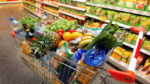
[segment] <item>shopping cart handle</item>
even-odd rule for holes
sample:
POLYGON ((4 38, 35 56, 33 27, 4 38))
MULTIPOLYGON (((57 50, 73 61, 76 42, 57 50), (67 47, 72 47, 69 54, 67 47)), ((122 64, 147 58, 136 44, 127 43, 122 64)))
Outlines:
POLYGON ((143 27, 132 27, 129 29, 136 33, 140 33, 138 32, 142 31, 144 35, 145 31, 145 28, 143 27))
POLYGON ((135 75, 133 71, 128 70, 125 72, 115 70, 111 69, 108 69, 108 71, 114 79, 128 83, 133 83, 135 80, 135 75))
POLYGON ((15 31, 11 31, 10 34, 14 39, 15 37, 16 32, 15 31))

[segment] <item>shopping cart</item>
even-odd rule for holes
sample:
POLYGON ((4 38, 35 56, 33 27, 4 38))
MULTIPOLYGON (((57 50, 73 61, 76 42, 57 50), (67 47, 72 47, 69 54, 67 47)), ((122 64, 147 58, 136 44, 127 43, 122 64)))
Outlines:
MULTIPOLYGON (((23 41, 29 42, 26 40, 25 39, 25 32, 18 32, 14 31, 10 32, 11 36, 12 36, 16 43, 16 46, 19 51, 20 55, 24 62, 26 64, 36 73, 47 81, 49 81, 45 83, 58 84, 100 84, 107 83, 106 81, 107 77, 113 77, 114 79, 128 83, 133 83, 135 80, 135 75, 134 73, 137 61, 138 55, 140 48, 141 43, 142 41, 143 35, 145 31, 143 27, 138 27, 140 28, 131 28, 131 30, 137 33, 139 33, 137 41, 133 52, 131 60, 128 67, 127 71, 124 72, 116 70, 110 69, 106 69, 104 68, 105 62, 100 66, 95 67, 87 65, 87 64, 83 62, 83 58, 78 62, 80 63, 76 63, 64 57, 58 55, 54 52, 46 50, 47 54, 41 59, 35 59, 34 57, 30 56, 26 56, 26 55, 22 53, 21 44, 22 40, 23 41), (105 71, 109 73, 107 73, 103 72, 105 71)), ((108 58, 113 50, 112 48, 107 54, 106 57, 108 58)), ((123 34, 117 39, 119 40, 123 34)), ((107 61, 107 60, 108 59, 104 60, 107 61)))

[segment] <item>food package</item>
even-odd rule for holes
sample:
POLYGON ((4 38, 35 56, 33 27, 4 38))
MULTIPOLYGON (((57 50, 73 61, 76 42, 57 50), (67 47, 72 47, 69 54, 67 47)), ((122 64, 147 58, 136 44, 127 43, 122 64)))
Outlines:
POLYGON ((84 53, 81 60, 79 61, 79 63, 81 66, 79 66, 77 68, 79 71, 82 71, 83 68, 83 66, 86 66, 87 68, 85 68, 81 74, 79 74, 79 72, 76 72, 76 75, 78 75, 79 74, 79 76, 77 77, 77 79, 80 83, 82 83, 82 84, 88 84, 90 82, 91 78, 90 77, 93 77, 95 75, 95 73, 98 70, 95 67, 87 65, 83 60, 84 59, 84 53), (82 67, 81 67, 82 66, 82 67))
POLYGON ((136 69, 138 69, 140 67, 144 60, 144 54, 139 53, 137 61, 136 69))
POLYGON ((103 2, 103 4, 108 4, 109 2, 109 0, 102 0, 103 2))
POLYGON ((148 17, 146 17, 142 16, 140 20, 140 25, 146 28, 147 31, 150 25, 150 18, 148 17))
POLYGON ((120 14, 121 18, 121 23, 126 24, 128 24, 130 16, 130 14, 128 13, 122 13, 120 14))
POLYGON ((24 41, 22 42, 21 43, 21 47, 23 51, 24 54, 28 56, 31 56, 32 49, 31 51, 29 44, 25 41, 24 41))
POLYGON ((134 38, 132 42, 132 44, 134 44, 135 46, 138 36, 138 34, 134 34, 134 38))
POLYGON ((141 72, 142 70, 143 72, 147 70, 150 65, 150 58, 146 59, 146 63, 145 61, 143 68, 142 66, 141 72))
POLYGON ((95 15, 96 11, 96 7, 91 7, 90 11, 91 9, 91 14, 94 15, 95 15))
POLYGON ((103 1, 101 0, 97 0, 97 3, 101 3, 103 1))
POLYGON ((135 34, 131 33, 129 33, 126 38, 125 41, 129 43, 131 43, 133 41, 135 34))
POLYGON ((88 13, 89 15, 91 8, 90 6, 86 6, 86 13, 88 13))
POLYGON ((134 15, 130 15, 130 25, 133 26, 138 26, 140 20, 140 16, 134 15))
POLYGON ((123 48, 119 47, 115 47, 115 48, 112 53, 113 54, 111 54, 113 58, 117 59, 119 62, 123 54, 124 51, 125 53, 125 50, 123 48))
POLYGON ((146 10, 149 11, 150 11, 150 0, 149 0, 146 10))
POLYGON ((108 10, 107 11, 107 18, 108 20, 112 20, 113 19, 114 11, 108 10))
POLYGON ((100 18, 101 20, 105 20, 107 17, 107 10, 103 9, 102 9, 100 14, 100 18))
POLYGON ((135 3, 136 5, 136 0, 126 0, 125 4, 126 2, 126 7, 130 8, 134 8, 135 3))
POLYGON ((145 10, 147 3, 148 5, 148 0, 137 0, 136 5, 136 9, 145 10))
POLYGON ((123 7, 125 3, 125 0, 118 0, 118 6, 122 6, 123 7))
POLYGON ((100 16, 100 15, 102 8, 97 8, 96 11, 96 15, 99 16, 100 16))
POLYGON ((116 4, 118 0, 110 0, 110 4, 113 5, 115 5, 116 4))
POLYGON ((131 56, 132 52, 128 51, 127 51, 123 52, 123 54, 121 60, 122 62, 127 63, 130 56, 131 56))
POLYGON ((114 12, 114 21, 119 22, 120 22, 120 20, 121 16, 119 12, 114 12))
POLYGON ((149 51, 150 51, 150 40, 146 40, 145 39, 143 48, 149 51))

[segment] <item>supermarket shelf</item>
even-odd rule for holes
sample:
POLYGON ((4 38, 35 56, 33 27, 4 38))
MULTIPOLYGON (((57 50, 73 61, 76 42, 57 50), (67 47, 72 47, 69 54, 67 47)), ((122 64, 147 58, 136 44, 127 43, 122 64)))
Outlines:
POLYGON ((87 5, 95 6, 109 9, 116 10, 120 11, 127 12, 135 14, 143 15, 147 16, 150 16, 150 12, 143 11, 131 9, 119 7, 109 5, 97 4, 86 2, 87 5))
MULTIPOLYGON (((100 18, 96 16, 92 15, 86 13, 85 16, 89 17, 102 21, 107 22, 107 23, 111 21, 109 20, 107 20, 103 21, 105 20, 100 20, 100 18)), ((126 28, 124 29, 128 29, 132 26, 130 26, 116 22, 113 21, 113 24, 117 24, 121 27, 126 28)))
POLYGON ((41 18, 42 17, 28 8, 23 6, 24 8, 32 13, 37 16, 41 18))
POLYGON ((32 4, 28 2, 23 1, 26 3, 31 5, 44 11, 48 13, 57 17, 58 17, 58 15, 50 12, 42 8, 32 4))
POLYGON ((13 4, 18 3, 22 3, 22 1, 6 1, 4 2, 0 2, 0 4, 13 4))
POLYGON ((82 8, 69 5, 65 4, 59 3, 60 6, 62 6, 74 9, 82 11, 85 11, 85 8, 82 8))
MULTIPOLYGON (((144 49, 140 49, 140 53, 141 52, 150 56, 150 52, 144 49)), ((123 44, 131 48, 134 48, 134 45, 131 44, 126 42, 123 42, 123 44)))
MULTIPOLYGON (((124 63, 117 60, 110 56, 108 59, 108 63, 109 62, 120 69, 124 71, 127 70, 128 65, 124 63)), ((137 71, 135 71, 135 75, 136 79, 144 84, 150 84, 150 81, 147 76, 146 76, 142 74, 137 71)))
POLYGON ((85 18, 73 15, 69 13, 64 12, 60 10, 58 12, 71 16, 75 18, 77 18, 81 20, 85 20, 85 18))
POLYGON ((74 0, 72 1, 82 2, 86 2, 86 0, 74 0))
POLYGON ((52 6, 58 8, 58 5, 55 5, 44 2, 36 0, 35 1, 37 2, 48 5, 48 6, 52 6))

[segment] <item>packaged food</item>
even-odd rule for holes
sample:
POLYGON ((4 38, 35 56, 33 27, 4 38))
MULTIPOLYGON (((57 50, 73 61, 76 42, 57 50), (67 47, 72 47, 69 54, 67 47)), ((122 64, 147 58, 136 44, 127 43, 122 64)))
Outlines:
POLYGON ((113 19, 114 11, 108 10, 107 11, 107 19, 112 20, 113 19))
POLYGON ((119 12, 114 12, 114 21, 119 22, 120 22, 120 20, 121 16, 119 12))
POLYGON ((96 7, 91 7, 90 11, 91 9, 91 14, 94 15, 95 15, 96 11, 96 7))
POLYGON ((133 45, 135 45, 138 37, 138 34, 134 34, 134 38, 132 42, 133 45))
POLYGON ((134 15, 130 15, 130 25, 134 26, 138 26, 139 25, 140 17, 141 16, 134 15))
POLYGON ((141 70, 142 71, 143 71, 147 70, 150 65, 150 58, 146 59, 146 61, 144 65, 141 70))
POLYGON ((117 59, 119 62, 123 54, 124 51, 125 53, 125 50, 123 48, 119 47, 115 47, 115 48, 112 53, 113 54, 111 54, 113 58, 117 59))
POLYGON ((101 3, 103 1, 101 0, 97 0, 97 3, 101 3))
POLYGON ((95 75, 95 72, 98 70, 95 67, 87 65, 83 60, 84 59, 84 53, 81 60, 79 61, 79 63, 81 66, 79 66, 77 68, 80 71, 83 69, 84 66, 86 67, 80 75, 79 72, 76 72, 76 74, 79 74, 79 76, 77 77, 77 79, 81 84, 88 84, 90 82, 91 79, 90 77, 93 77, 95 75), (82 67, 81 67, 82 66, 82 67))
POLYGON ((145 10, 147 3, 148 5, 148 0, 137 0, 136 5, 136 9, 145 10))
POLYGON ((145 39, 143 48, 150 51, 150 40, 146 40, 145 39))
POLYGON ((32 49, 31 51, 30 46, 26 41, 22 41, 24 42, 21 42, 21 47, 23 51, 24 54, 28 56, 31 56, 32 49))
POLYGON ((123 7, 125 3, 125 0, 118 0, 118 6, 122 6, 123 7))
POLYGON ((121 60, 122 62, 127 63, 128 61, 129 56, 130 57, 132 53, 128 51, 127 51, 123 52, 123 54, 121 60))
POLYGON ((126 24, 128 24, 130 16, 130 14, 128 13, 122 13, 120 14, 121 18, 121 23, 126 24))
POLYGON ((103 19, 103 18, 107 18, 107 10, 106 9, 102 9, 100 13, 100 19, 104 20, 103 19))
POLYGON ((150 0, 149 0, 146 10, 149 11, 150 11, 150 0))
POLYGON ((144 60, 144 54, 139 53, 137 61, 136 69, 138 69, 140 67, 144 60))
POLYGON ((108 4, 109 2, 109 0, 103 0, 103 4, 108 4))
POLYGON ((125 41, 129 43, 131 43, 133 41, 135 34, 131 33, 129 33, 126 38, 125 41))
POLYGON ((126 7, 130 8, 134 8, 135 4, 136 4, 136 0, 126 0, 125 4, 126 6, 126 7))
POLYGON ((142 16, 140 20, 140 25, 146 28, 146 32, 148 30, 150 23, 150 18, 148 17, 146 17, 142 16))
POLYGON ((97 8, 96 13, 97 16, 101 16, 100 15, 102 8, 97 8))
POLYGON ((113 5, 115 5, 117 2, 117 0, 110 0, 110 4, 113 5))

